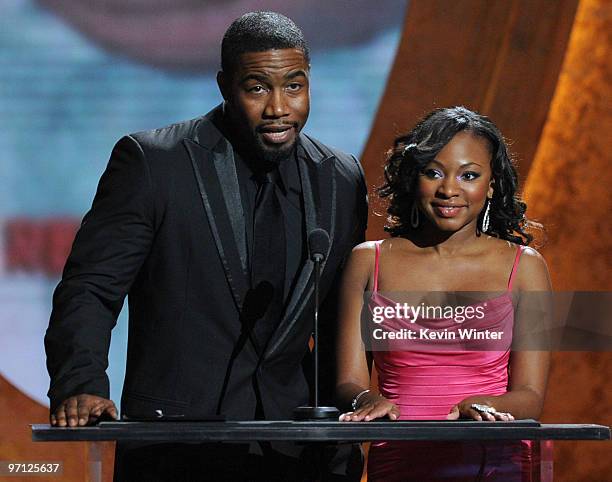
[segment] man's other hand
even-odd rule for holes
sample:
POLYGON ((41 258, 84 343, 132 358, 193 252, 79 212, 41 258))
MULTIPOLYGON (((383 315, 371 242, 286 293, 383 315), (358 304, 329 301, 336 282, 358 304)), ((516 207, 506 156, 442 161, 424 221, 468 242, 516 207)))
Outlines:
POLYGON ((98 396, 86 394, 80 394, 64 400, 50 416, 50 422, 52 426, 64 427, 69 426, 71 427, 88 425, 96 423, 100 418, 107 418, 118 419, 118 414, 117 409, 113 401, 98 396))

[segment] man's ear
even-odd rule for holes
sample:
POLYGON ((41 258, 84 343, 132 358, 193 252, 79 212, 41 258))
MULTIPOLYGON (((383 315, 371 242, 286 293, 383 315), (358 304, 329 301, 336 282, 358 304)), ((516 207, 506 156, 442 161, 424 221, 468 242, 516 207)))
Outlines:
POLYGON ((228 76, 222 71, 218 71, 216 78, 218 87, 222 96, 225 101, 227 101, 229 97, 229 93, 230 89, 228 76))

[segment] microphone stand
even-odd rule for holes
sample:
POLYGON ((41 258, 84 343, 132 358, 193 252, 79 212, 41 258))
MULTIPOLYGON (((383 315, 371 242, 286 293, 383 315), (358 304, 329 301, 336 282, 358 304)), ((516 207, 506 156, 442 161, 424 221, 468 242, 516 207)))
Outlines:
POLYGON ((318 407, 319 403, 319 362, 318 339, 318 323, 319 301, 319 287, 320 279, 321 255, 315 255, 315 301, 314 324, 313 337, 314 341, 313 354, 314 357, 315 395, 314 399, 315 407, 318 407))
POLYGON ((319 406, 319 378, 318 325, 319 303, 319 290, 321 266, 324 256, 319 253, 313 255, 315 275, 315 305, 313 333, 314 345, 313 351, 314 363, 314 406, 301 406, 294 409, 293 414, 295 420, 307 420, 338 419, 340 412, 336 407, 324 406, 319 406))

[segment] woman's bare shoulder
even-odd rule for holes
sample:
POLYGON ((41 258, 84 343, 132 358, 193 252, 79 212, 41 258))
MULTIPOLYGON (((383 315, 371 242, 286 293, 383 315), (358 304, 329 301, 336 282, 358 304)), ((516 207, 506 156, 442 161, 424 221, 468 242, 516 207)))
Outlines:
POLYGON ((369 251, 369 252, 374 253, 376 248, 376 244, 380 243, 382 241, 365 241, 355 246, 352 251, 354 253, 359 253, 356 255, 362 256, 369 251))
POLYGON ((368 267, 374 263, 375 257, 376 245, 380 241, 367 241, 357 245, 353 248, 349 257, 348 265, 354 267, 368 267))
POLYGON ((352 251, 344 268, 343 281, 343 286, 358 286, 363 287, 367 286, 374 270, 376 245, 378 241, 366 241, 355 246, 352 251))
POLYGON ((545 267, 546 263, 543 257, 535 248, 528 246, 518 244, 510 241, 494 238, 494 240, 500 251, 512 254, 514 256, 518 255, 518 250, 521 249, 522 251, 520 259, 520 264, 527 265, 536 269, 539 267, 545 267))
POLYGON ((551 280, 547 264, 543 256, 536 250, 530 247, 524 247, 517 275, 517 277, 520 289, 525 290, 551 290, 551 280))
POLYGON ((380 241, 381 245, 381 252, 392 253, 400 253, 404 255, 413 251, 418 251, 418 249, 414 243, 409 239, 402 237, 392 237, 380 241))
POLYGON ((535 248, 500 239, 494 239, 494 243, 498 253, 503 257, 514 260, 518 253, 518 249, 522 250, 516 272, 516 285, 518 289, 530 290, 537 289, 550 289, 550 278, 547 265, 543 257, 535 248))
POLYGON ((486 248, 486 253, 495 256, 499 256, 502 262, 508 259, 514 260, 517 254, 519 249, 523 249, 521 256, 525 254, 526 250, 534 250, 510 241, 498 238, 487 236, 485 250, 486 248))

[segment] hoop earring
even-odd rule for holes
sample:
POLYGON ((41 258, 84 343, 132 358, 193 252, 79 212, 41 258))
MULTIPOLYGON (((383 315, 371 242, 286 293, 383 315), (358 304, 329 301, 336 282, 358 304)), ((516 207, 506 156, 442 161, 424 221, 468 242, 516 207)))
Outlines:
POLYGON ((489 228, 490 222, 490 204, 491 204, 490 200, 487 200, 487 204, 482 220, 482 224, 481 231, 483 232, 487 232, 489 228))
POLYGON ((414 202, 411 209, 410 222, 410 224, 412 228, 417 228, 419 225, 420 220, 419 219, 419 210, 418 210, 416 202, 414 202))

